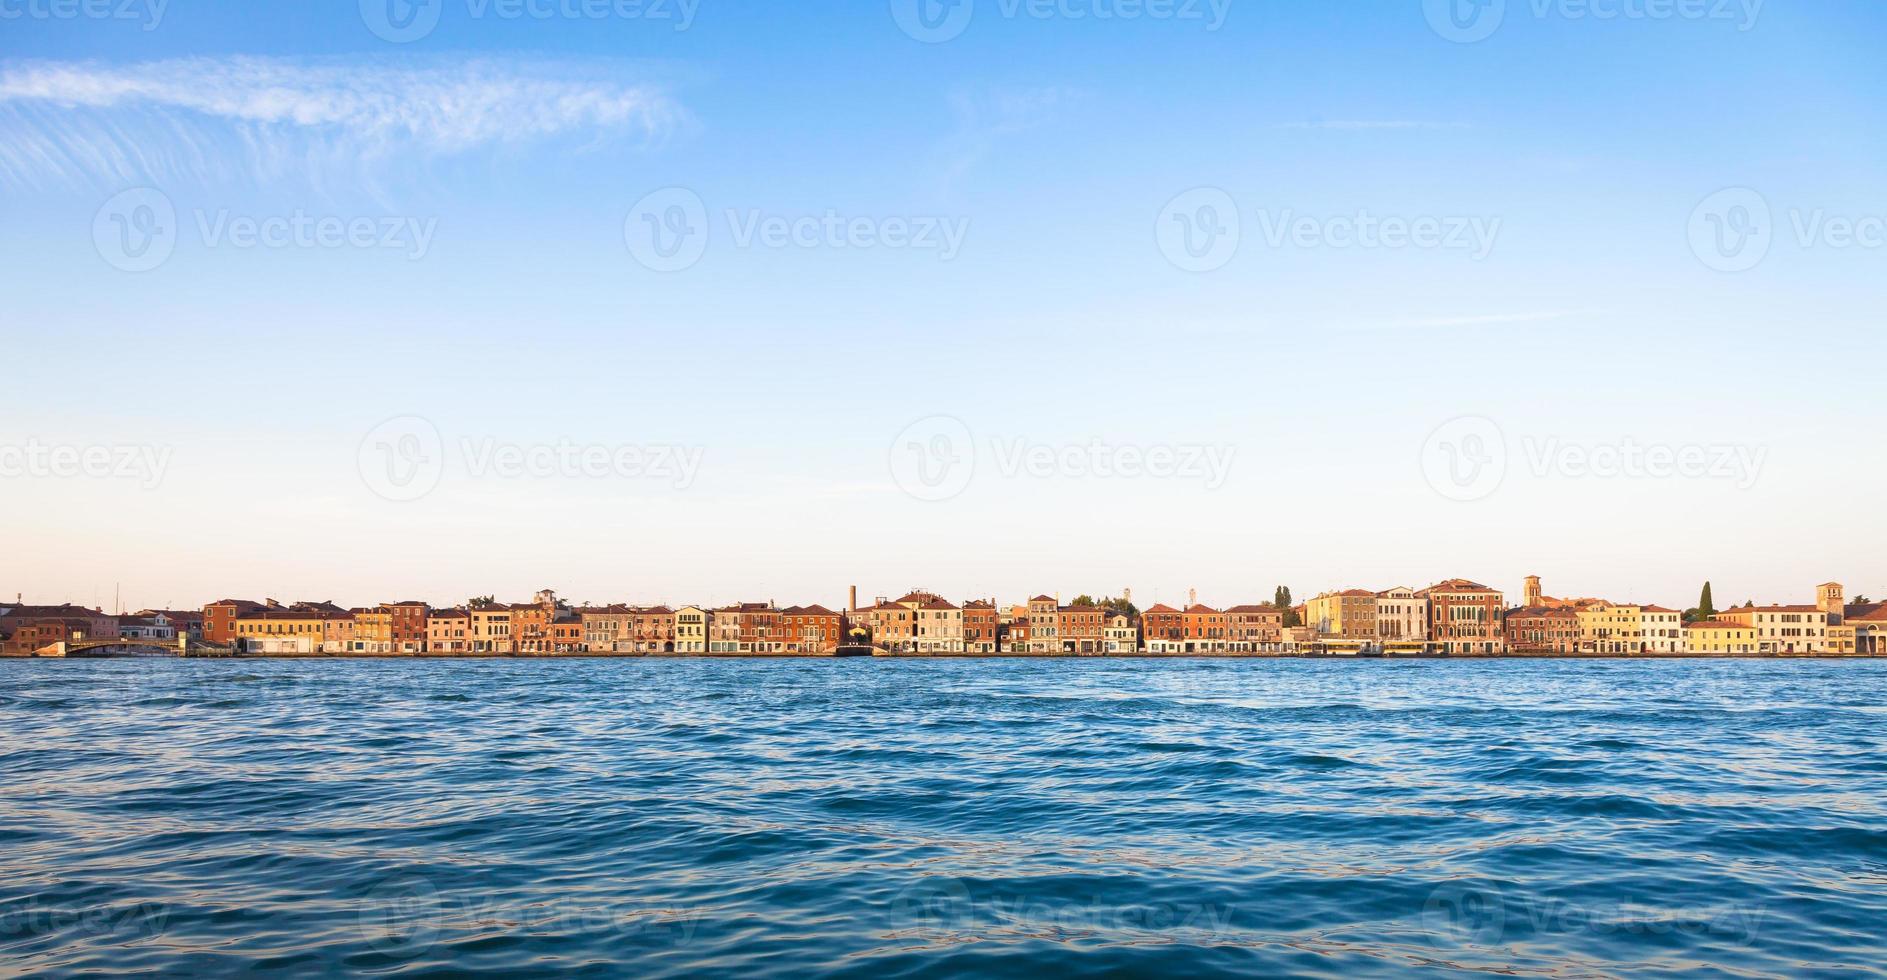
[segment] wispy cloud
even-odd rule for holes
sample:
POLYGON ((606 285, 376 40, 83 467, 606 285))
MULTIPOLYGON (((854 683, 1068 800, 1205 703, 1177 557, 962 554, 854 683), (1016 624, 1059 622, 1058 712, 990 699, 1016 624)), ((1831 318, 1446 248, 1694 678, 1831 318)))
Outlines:
POLYGON ((955 123, 954 129, 942 147, 943 166, 942 183, 948 191, 985 159, 1005 140, 1041 126, 1077 96, 1072 90, 1058 87, 1045 87, 987 91, 955 90, 948 97, 955 123))
POLYGON ((483 147, 526 145, 556 140, 656 139, 671 131, 686 115, 659 85, 620 64, 577 65, 509 59, 424 63, 341 60, 310 61, 243 57, 178 59, 121 66, 96 63, 23 62, 0 69, 0 187, 22 188, 175 179, 222 180, 244 175, 263 180, 301 172, 320 180, 321 170, 467 153, 483 147))

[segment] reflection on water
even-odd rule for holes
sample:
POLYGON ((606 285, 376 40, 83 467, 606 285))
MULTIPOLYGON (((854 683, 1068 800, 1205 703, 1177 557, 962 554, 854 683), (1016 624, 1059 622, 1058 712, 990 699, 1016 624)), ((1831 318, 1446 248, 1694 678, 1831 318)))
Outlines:
POLYGON ((429 971, 918 976, 1154 973, 1403 974, 1415 969, 1588 976, 1699 968, 1762 974, 1879 970, 1887 895, 1887 668, 1877 662, 1688 661, 613 661, 0 662, 0 969, 15 971, 139 970, 169 973, 429 971))

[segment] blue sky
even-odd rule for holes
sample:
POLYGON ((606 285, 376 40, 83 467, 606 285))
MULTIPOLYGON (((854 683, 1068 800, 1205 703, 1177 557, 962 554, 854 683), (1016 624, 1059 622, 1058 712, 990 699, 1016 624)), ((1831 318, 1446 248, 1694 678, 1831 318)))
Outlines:
POLYGON ((497 0, 442 0, 429 34, 393 44, 368 26, 386 11, 353 3, 125 5, 129 19, 53 16, 80 8, 1 0, 0 115, 0 321, 12 369, 0 386, 0 588, 50 600, 193 604, 229 593, 370 601, 557 589, 593 601, 826 601, 925 586, 963 597, 1111 590, 1218 602, 1469 576, 1517 592, 1522 574, 1546 575, 1549 591, 1688 605, 1705 577, 1724 598, 1806 602, 1816 581, 1887 594, 1878 515, 1881 339, 1884 93, 1879 5, 1506 1, 1489 36, 1463 43, 1421 2, 1211 5, 974 1, 962 32, 933 44, 907 35, 890 5, 717 2, 639 6, 540 0, 525 17, 497 0), (358 243, 242 245, 241 229, 293 218, 369 223, 358 243), (654 269, 632 239, 672 219, 707 236, 685 269, 654 269), (1237 249, 1203 261, 1170 253, 1201 199, 1237 249), (1357 225, 1383 220, 1438 232, 1436 245, 1357 244, 1357 225), (52 448, 142 451, 150 462, 80 472, 52 448), (1104 462, 1170 454, 1161 473, 1094 472, 1104 462), (554 455, 564 446, 643 461, 600 468, 554 455), (384 484, 384 453, 417 467, 419 483, 384 484), (122 245, 156 226, 165 245, 131 258, 122 245), (770 224, 807 244, 764 245, 770 224), (1754 222, 1764 247, 1729 249, 1754 222), (651 460, 697 459, 684 477, 651 460))

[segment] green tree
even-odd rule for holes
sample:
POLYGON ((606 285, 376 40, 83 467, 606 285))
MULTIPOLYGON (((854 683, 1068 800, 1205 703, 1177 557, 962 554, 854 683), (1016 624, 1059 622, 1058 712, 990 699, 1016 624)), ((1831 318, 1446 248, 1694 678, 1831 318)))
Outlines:
POLYGON ((1290 589, 1286 586, 1280 585, 1275 589, 1273 605, 1282 612, 1282 625, 1287 628, 1301 625, 1297 614, 1293 608, 1293 603, 1290 589))
POLYGON ((1123 597, 1111 597, 1103 600, 1100 605, 1111 612, 1124 614, 1133 617, 1139 617, 1139 610, 1132 602, 1123 597))
POLYGON ((1071 605, 1077 607, 1092 607, 1097 605, 1097 601, 1091 596, 1085 593, 1078 596, 1073 599, 1071 605))
POLYGON ((1714 619, 1717 614, 1717 610, 1714 606, 1711 583, 1707 580, 1702 588, 1698 605, 1684 612, 1684 618, 1686 622, 1694 622, 1714 619))

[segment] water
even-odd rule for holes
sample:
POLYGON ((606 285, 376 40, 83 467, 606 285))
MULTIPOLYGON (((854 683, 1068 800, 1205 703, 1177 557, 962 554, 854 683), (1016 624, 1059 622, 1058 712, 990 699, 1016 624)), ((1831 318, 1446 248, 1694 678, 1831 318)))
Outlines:
POLYGON ((1479 971, 1566 977, 1703 971, 1718 975, 1878 975, 1887 960, 1887 666, 1880 662, 1728 661, 600 661, 0 662, 0 973, 105 970, 174 974, 403 972, 908 976, 1230 974, 1357 976, 1479 971))

